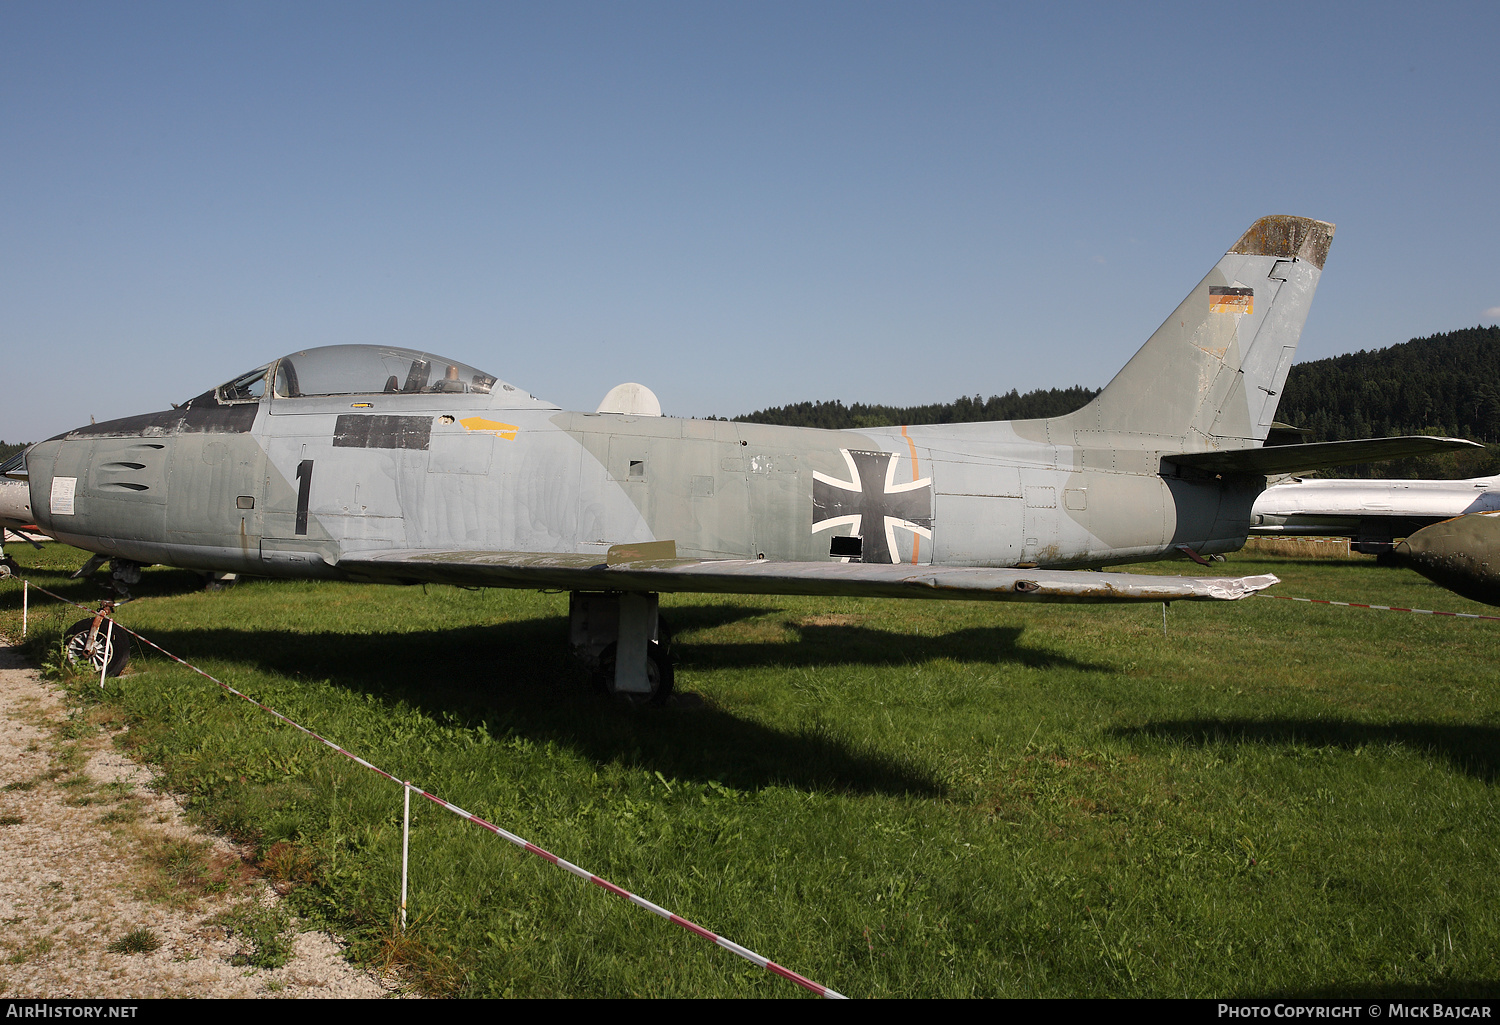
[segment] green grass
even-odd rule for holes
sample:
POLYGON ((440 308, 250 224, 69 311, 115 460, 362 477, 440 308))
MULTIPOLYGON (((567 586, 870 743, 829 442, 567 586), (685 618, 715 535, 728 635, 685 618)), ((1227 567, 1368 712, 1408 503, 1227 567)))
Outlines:
POLYGON ((294 939, 288 914, 281 906, 269 907, 249 901, 223 917, 222 922, 240 945, 241 951, 232 958, 232 963, 264 969, 277 969, 285 966, 292 958, 294 951, 294 939))
POLYGON ((161 946, 161 940, 149 927, 141 926, 126 933, 108 945, 107 949, 111 952, 123 954, 152 953, 161 946))
MULTIPOLYGON (((1493 679, 1500 624, 1273 601, 1173 605, 1163 638, 1160 606, 1065 606, 664 595, 676 642, 678 688, 702 700, 635 712, 596 698, 566 651, 566 594, 259 581, 204 594, 191 573, 153 569, 119 617, 171 650, 379 765, 789 967, 853 996, 1495 995, 1500 992, 1500 690, 1493 679)), ((109 705, 95 715, 130 724, 127 740, 207 822, 253 844, 300 914, 342 931, 362 959, 406 962, 436 991, 474 995, 794 996, 796 988, 421 801, 413 802, 411 931, 393 938, 400 860, 401 791, 176 665, 135 648, 131 672, 102 691, 84 676, 71 685, 79 701, 109 705)), ((1278 574, 1278 594, 1495 613, 1367 559, 1275 558, 1245 553, 1210 572, 1278 574)), ((84 556, 52 545, 46 553, 12 549, 40 584, 84 601, 98 585, 63 580, 84 556)), ((41 662, 82 612, 35 604, 31 655, 41 662)), ((0 584, 0 631, 19 634, 20 585, 0 584)), ((1141 570, 1193 574, 1187 562, 1141 570)))

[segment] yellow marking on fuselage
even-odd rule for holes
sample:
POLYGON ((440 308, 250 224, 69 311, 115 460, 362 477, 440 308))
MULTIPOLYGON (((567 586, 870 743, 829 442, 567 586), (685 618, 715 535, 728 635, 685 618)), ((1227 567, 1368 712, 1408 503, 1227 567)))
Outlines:
POLYGON ((485 418, 476 416, 463 419, 458 422, 471 432, 491 433, 505 440, 515 440, 519 426, 490 420, 485 418))

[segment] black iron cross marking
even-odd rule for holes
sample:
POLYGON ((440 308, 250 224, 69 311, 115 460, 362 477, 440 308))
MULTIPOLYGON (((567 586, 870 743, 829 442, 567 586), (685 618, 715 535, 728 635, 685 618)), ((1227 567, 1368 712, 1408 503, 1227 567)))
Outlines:
POLYGON ((815 472, 813 486, 813 532, 835 526, 848 526, 851 533, 863 538, 861 562, 893 564, 897 559, 894 543, 894 527, 929 532, 933 524, 931 478, 899 484, 893 482, 897 453, 842 450, 853 479, 846 481, 815 472))

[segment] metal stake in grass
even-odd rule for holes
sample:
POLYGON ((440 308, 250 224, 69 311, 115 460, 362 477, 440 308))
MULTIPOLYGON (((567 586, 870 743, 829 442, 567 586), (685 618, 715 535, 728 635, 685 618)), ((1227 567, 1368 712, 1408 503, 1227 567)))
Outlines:
POLYGON ((29 612, 29 579, 23 579, 23 639, 25 638, 27 631, 29 612))
POLYGON ((400 907, 400 930, 405 933, 407 922, 407 892, 409 837, 410 805, 411 784, 407 781, 403 781, 404 799, 402 865, 400 907))
POLYGON ((1163 601, 1162 606, 1162 621, 1163 637, 1167 638, 1167 615, 1168 603, 1163 601))

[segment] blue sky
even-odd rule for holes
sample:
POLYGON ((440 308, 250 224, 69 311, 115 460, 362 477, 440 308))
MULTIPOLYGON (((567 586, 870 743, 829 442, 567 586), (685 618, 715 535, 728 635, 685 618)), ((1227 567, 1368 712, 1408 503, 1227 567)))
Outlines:
POLYGON ((286 352, 324 343, 373 342, 424 348, 472 363, 567 407, 592 409, 611 385, 633 379, 654 388, 669 415, 732 415, 805 398, 914 404, 1037 387, 1104 384, 1238 235, 1260 214, 1293 213, 1337 222, 1338 232, 1298 356, 1303 361, 1495 320, 1500 314, 1500 91, 1495 78, 1500 5, 1054 5, 821 3, 55 4, 0 5, 0 439, 33 441, 84 422, 165 407, 286 352))

